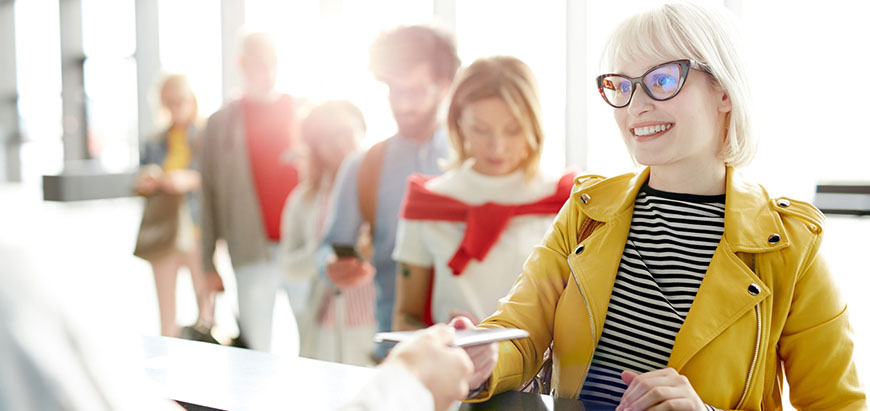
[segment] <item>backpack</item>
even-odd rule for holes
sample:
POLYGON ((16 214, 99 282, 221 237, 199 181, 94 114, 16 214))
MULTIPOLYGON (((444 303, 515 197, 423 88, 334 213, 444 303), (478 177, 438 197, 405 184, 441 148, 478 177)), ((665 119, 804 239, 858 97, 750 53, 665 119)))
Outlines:
POLYGON ((358 204, 359 210, 364 222, 369 224, 371 232, 374 233, 375 219, 377 204, 377 197, 380 178, 386 151, 387 144, 392 138, 380 142, 371 147, 364 155, 362 159, 358 175, 358 204))

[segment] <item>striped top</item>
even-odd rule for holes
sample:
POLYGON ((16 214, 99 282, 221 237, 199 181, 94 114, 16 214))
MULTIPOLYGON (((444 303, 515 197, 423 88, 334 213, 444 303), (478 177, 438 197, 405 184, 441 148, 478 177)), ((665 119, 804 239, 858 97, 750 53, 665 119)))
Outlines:
POLYGON ((655 190, 645 184, 637 195, 630 229, 610 300, 601 338, 596 348, 579 399, 617 405, 626 387, 620 376, 622 371, 630 370, 640 374, 658 369, 666 368, 675 339, 687 315, 724 231, 725 195, 705 196, 670 193, 655 190))

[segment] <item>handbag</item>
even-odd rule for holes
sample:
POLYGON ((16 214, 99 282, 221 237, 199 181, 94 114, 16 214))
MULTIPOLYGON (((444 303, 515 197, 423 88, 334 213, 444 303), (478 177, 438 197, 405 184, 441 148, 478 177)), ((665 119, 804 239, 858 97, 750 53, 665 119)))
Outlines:
POLYGON ((184 194, 169 194, 160 192, 146 198, 144 210, 133 255, 151 262, 176 253, 183 253, 191 251, 194 247, 195 236, 193 223, 188 203, 184 194))

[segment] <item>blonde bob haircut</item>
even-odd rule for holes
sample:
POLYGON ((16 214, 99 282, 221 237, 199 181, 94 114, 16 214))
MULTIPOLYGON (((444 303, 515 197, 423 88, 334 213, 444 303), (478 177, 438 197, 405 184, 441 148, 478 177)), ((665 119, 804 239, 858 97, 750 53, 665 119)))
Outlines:
POLYGON ((540 120, 541 116, 540 101, 537 82, 531 69, 519 59, 509 56, 494 56, 477 60, 459 74, 454 86, 447 114, 448 135, 453 149, 450 161, 446 165, 447 169, 457 168, 470 158, 470 153, 466 150, 465 137, 459 123, 465 107, 475 102, 489 98, 500 98, 507 106, 519 124, 527 140, 531 152, 522 165, 527 180, 533 177, 538 173, 540 166, 540 158, 544 135, 540 120))
POLYGON ((719 155, 726 165, 737 167, 746 166, 755 155, 757 143, 751 132, 749 116, 751 102, 739 32, 733 13, 721 6, 704 6, 692 3, 672 3, 633 16, 619 25, 605 45, 602 64, 608 70, 613 71, 617 62, 638 59, 646 59, 666 61, 680 59, 694 59, 724 90, 731 100, 732 110, 727 114, 722 146, 719 155))
POLYGON ((160 107, 164 113, 160 114, 169 122, 169 109, 166 100, 170 92, 174 91, 185 96, 190 99, 193 106, 193 121, 196 122, 199 116, 198 101, 188 78, 185 74, 177 73, 165 75, 161 80, 158 87, 157 94, 160 107))

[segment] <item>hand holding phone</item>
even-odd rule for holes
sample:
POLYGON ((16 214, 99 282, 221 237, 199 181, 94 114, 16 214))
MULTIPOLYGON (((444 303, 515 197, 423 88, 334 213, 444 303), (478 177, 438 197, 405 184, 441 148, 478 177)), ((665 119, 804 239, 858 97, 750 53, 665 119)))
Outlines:
POLYGON ((362 259, 361 255, 358 251, 355 246, 347 244, 332 244, 333 250, 337 258, 351 258, 362 259))
POLYGON ((332 245, 336 259, 331 257, 326 266, 326 274, 335 285, 342 289, 356 286, 372 279, 376 272, 374 266, 369 262, 363 259, 356 247, 349 245, 334 244, 332 245))

